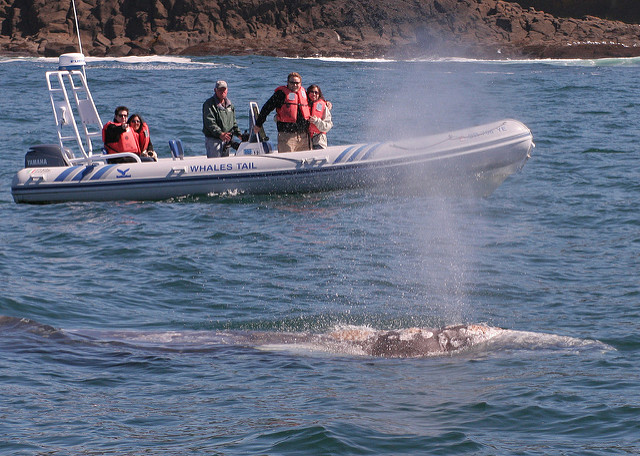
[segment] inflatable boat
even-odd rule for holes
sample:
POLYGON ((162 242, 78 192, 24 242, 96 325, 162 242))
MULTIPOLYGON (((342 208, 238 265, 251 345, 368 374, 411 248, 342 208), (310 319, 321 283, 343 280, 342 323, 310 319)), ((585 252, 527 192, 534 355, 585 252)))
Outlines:
MULTIPOLYGON (((488 195, 510 175, 520 170, 529 157, 534 146, 531 131, 519 121, 508 119, 456 131, 404 140, 333 146, 325 149, 288 153, 277 153, 262 132, 253 134, 227 157, 185 156, 180 139, 169 141, 171 156, 152 162, 143 162, 133 153, 106 154, 102 147, 102 123, 86 81, 84 55, 73 53, 60 56, 58 71, 47 71, 46 77, 58 138, 57 143, 33 145, 25 155, 25 167, 14 176, 11 191, 16 203, 46 203, 76 201, 161 200, 192 195, 275 194, 369 187, 378 190, 396 192, 488 195), (131 162, 113 164, 113 159, 127 157, 131 162)), ((251 103, 248 132, 252 132, 258 109, 256 103, 251 103)))

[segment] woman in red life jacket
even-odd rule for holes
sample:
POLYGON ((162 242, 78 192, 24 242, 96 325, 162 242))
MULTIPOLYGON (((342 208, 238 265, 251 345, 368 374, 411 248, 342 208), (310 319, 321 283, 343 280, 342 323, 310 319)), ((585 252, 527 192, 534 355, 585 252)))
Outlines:
POLYGON ((333 124, 330 109, 332 104, 326 101, 319 86, 314 84, 308 87, 306 91, 311 109, 309 120, 309 132, 313 149, 323 149, 327 147, 327 138, 326 133, 332 128, 333 124))
POLYGON ((149 157, 156 161, 157 161, 157 157, 150 139, 149 127, 139 114, 132 114, 129 118, 128 123, 137 142, 141 157, 149 157))

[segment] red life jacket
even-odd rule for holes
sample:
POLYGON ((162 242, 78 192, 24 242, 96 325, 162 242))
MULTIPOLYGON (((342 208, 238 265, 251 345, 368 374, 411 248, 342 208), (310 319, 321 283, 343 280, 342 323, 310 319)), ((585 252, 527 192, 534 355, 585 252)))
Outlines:
MULTIPOLYGON (((132 128, 129 129, 121 134, 117 142, 104 143, 106 149, 109 154, 124 152, 131 152, 139 155, 141 152, 132 128)), ((103 143, 105 140, 106 132, 108 125, 122 125, 122 123, 117 123, 110 121, 103 127, 102 133, 103 143)))
MULTIPOLYGON (((322 119, 324 115, 326 108, 326 102, 323 100, 318 100, 312 104, 311 111, 311 115, 322 119)), ((313 123, 309 123, 309 132, 312 137, 320 133, 327 133, 325 132, 321 132, 313 123)))
POLYGON ((131 129, 137 141, 138 146, 140 152, 147 150, 150 142, 150 135, 148 126, 146 122, 142 122, 140 131, 136 132, 135 130, 131 129))
POLYGON ((285 103, 279 108, 277 108, 278 121, 288 123, 296 123, 298 110, 298 106, 300 106, 304 119, 307 120, 311 116, 305 89, 301 87, 298 92, 293 92, 286 86, 280 86, 274 91, 282 90, 285 94, 285 103))

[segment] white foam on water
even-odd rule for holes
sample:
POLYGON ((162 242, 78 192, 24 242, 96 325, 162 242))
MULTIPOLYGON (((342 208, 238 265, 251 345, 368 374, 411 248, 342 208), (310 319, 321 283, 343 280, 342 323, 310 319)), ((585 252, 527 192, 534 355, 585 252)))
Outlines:
POLYGON ((304 60, 317 60, 329 62, 352 63, 384 63, 399 62, 395 59, 381 58, 358 58, 336 57, 326 57, 318 56, 316 57, 303 57, 299 59, 304 60))

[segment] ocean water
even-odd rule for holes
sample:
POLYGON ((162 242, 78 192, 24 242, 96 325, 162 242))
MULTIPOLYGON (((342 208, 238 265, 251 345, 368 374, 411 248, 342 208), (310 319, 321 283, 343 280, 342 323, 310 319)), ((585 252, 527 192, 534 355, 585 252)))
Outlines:
MULTIPOLYGON (((181 137, 187 154, 204 153, 200 109, 217 79, 227 80, 242 129, 246 128, 249 100, 263 104, 291 70, 301 72, 304 86, 317 82, 334 106, 330 144, 346 144, 440 132, 515 117, 530 127, 537 147, 528 163, 487 198, 401 196, 365 190, 264 197, 213 195, 165 201, 20 205, 13 203, 9 185, 31 144, 56 142, 43 72, 56 68, 55 59, 0 59, 0 144, 3 165, 0 174, 0 453, 10 455, 164 455, 187 454, 340 455, 459 454, 482 455, 623 455, 640 453, 640 159, 637 122, 640 117, 640 59, 496 62, 455 60, 396 62, 212 56, 200 58, 89 59, 87 77, 103 121, 122 103, 145 117, 159 155, 169 156, 168 140, 181 137), (414 328, 441 328, 452 325, 481 328, 482 337, 453 351, 373 354, 359 341, 371 334, 408 334, 414 328)), ((266 132, 275 139, 275 123, 266 132)))

